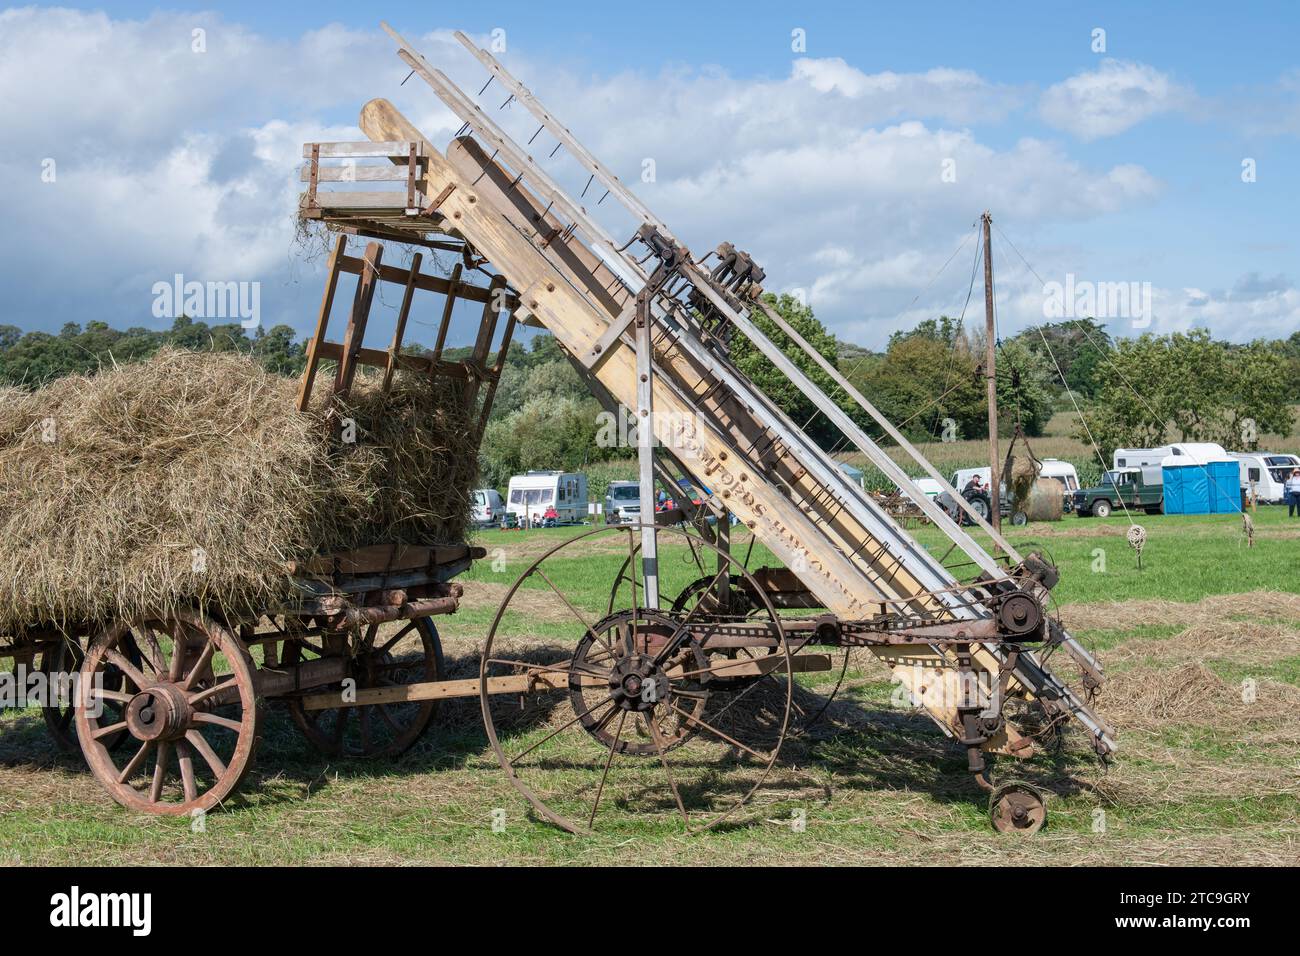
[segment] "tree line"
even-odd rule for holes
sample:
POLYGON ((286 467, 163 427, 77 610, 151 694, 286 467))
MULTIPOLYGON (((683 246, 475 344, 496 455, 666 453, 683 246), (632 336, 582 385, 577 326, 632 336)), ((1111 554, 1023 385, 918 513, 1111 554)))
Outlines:
MULTIPOLYGON (((1078 406, 1084 414, 1077 438, 1096 441, 1107 459, 1115 447, 1157 445, 1171 440, 1214 441, 1234 450, 1254 448, 1263 434, 1289 434, 1300 393, 1300 331, 1285 339, 1238 344, 1216 341, 1204 330, 1113 339, 1099 322, 1085 319, 1046 323, 996 343, 996 386, 1003 434, 1020 425, 1028 436, 1041 435, 1053 412, 1078 406)), ((913 441, 980 439, 987 432, 983 332, 945 315, 926 320, 909 330, 894 333, 880 353, 837 341, 804 303, 789 295, 767 296, 768 303, 913 441)), ((596 462, 633 457, 634 439, 624 423, 610 418, 588 391, 553 337, 544 333, 510 350, 481 449, 484 480, 502 486, 510 475, 535 468, 581 469, 596 462)), ((245 352, 274 373, 300 375, 305 363, 305 344, 287 324, 247 332, 236 323, 211 325, 181 316, 165 331, 134 327, 121 331, 98 321, 65 325, 58 333, 24 332, 11 325, 0 325, 0 383, 32 388, 66 374, 92 372, 105 363, 141 360, 163 347, 245 352)), ((733 362, 824 448, 835 448, 841 434, 823 413, 742 335, 729 343, 733 362)), ((756 323, 815 382, 872 436, 880 428, 765 316, 756 323)), ((467 348, 446 352, 451 360, 464 357, 467 348)))

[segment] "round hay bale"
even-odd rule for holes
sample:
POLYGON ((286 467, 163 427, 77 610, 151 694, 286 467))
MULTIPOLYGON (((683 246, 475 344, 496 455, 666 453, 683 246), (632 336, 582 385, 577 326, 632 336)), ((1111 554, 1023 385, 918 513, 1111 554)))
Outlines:
POLYGON ((1023 509, 1031 521, 1060 521, 1063 514, 1064 485, 1056 478, 1038 478, 1033 482, 1028 495, 1024 502, 1023 509))

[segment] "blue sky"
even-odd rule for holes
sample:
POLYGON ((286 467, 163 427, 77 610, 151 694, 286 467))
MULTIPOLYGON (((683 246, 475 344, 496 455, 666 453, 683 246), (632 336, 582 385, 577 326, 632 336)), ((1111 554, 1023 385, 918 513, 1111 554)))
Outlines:
MULTIPOLYGON (((737 13, 697 2, 649 5, 483 3, 468 7, 393 2, 380 5, 233 3, 191 10, 134 3, 0 12, 0 117, 16 135, 0 139, 0 171, 12 223, 0 241, 0 282, 9 290, 7 323, 46 329, 98 317, 120 326, 166 324, 150 315, 148 286, 179 271, 193 279, 261 281, 263 322, 310 326, 320 271, 291 242, 295 147, 310 138, 360 138, 353 126, 359 106, 373 96, 389 96, 441 147, 457 126, 417 78, 399 87, 404 71, 376 22, 384 16, 472 94, 485 76, 446 35, 461 28, 483 42, 498 27, 509 41, 502 59, 699 252, 729 238, 764 262, 772 289, 802 289, 823 321, 848 340, 879 349, 891 331, 938 312, 960 309, 969 277, 967 253, 927 286, 984 207, 1046 280, 1150 283, 1152 321, 1116 315, 1111 328, 1121 334, 1202 326, 1230 339, 1288 335, 1300 325, 1296 174, 1300 136, 1300 5, 1281 3, 1086 4, 748 4, 737 13), (203 59, 187 49, 194 25, 207 30, 203 59), (40 163, 58 159, 58 182, 40 182, 40 163), (656 182, 636 183, 645 156, 657 164, 656 182), (954 161, 957 182, 940 181, 940 163, 954 161), (790 48, 795 28, 805 30, 806 50, 790 48), (1244 160, 1254 160, 1256 181, 1242 182, 1244 160), (1105 30, 1105 51, 1093 51, 1095 28, 1105 30)), ((994 235, 1004 331, 1042 318, 1043 289, 994 235)), ((526 139, 524 116, 501 114, 526 139)))

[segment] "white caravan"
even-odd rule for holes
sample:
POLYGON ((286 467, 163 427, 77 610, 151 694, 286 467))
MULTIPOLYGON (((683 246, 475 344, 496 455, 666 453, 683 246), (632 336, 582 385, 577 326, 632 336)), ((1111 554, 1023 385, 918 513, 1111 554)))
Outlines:
POLYGON ((1165 465, 1172 466, 1194 464, 1202 465, 1217 461, 1224 461, 1230 457, 1223 447, 1217 443, 1201 442, 1180 442, 1152 448, 1137 448, 1117 449, 1113 456, 1113 467, 1117 469, 1160 466, 1165 465))
POLYGON ((1300 467, 1300 458, 1295 455, 1266 452, 1234 453, 1229 454, 1240 462, 1243 485, 1251 492, 1258 503, 1281 503, 1284 499, 1284 486, 1286 479, 1294 468, 1300 467))
POLYGON ((522 525, 541 525, 548 509, 555 507, 557 524, 573 524, 585 522, 588 514, 587 478, 585 474, 556 471, 531 471, 525 474, 513 476, 509 482, 506 507, 509 512, 515 514, 522 525))

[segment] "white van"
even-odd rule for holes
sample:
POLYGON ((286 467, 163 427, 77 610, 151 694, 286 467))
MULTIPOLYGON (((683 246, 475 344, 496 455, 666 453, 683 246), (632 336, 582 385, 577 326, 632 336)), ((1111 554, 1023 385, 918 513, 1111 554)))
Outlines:
POLYGON ((1228 453, 1240 462, 1242 482, 1248 490, 1253 489, 1254 500, 1259 503, 1281 503, 1284 499, 1284 484, 1292 469, 1300 466, 1300 456, 1267 452, 1228 453))
POLYGON ((547 510, 554 506, 557 524, 575 524, 584 522, 588 514, 587 478, 585 474, 556 471, 531 471, 525 474, 513 476, 509 482, 506 509, 518 517, 519 523, 527 525, 542 525, 547 510))
POLYGON ((504 502, 500 494, 493 488, 477 489, 471 492, 472 520, 476 526, 485 527, 492 526, 498 523, 505 510, 504 502))

